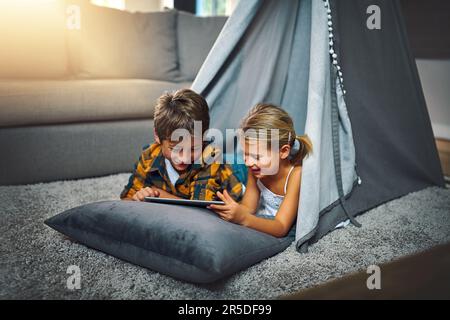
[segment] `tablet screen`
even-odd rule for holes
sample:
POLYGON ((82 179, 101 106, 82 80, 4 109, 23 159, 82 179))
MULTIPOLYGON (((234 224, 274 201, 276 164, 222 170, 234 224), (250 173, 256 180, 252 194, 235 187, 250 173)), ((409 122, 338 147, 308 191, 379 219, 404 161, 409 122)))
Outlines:
POLYGON ((145 202, 161 203, 165 204, 182 205, 188 206, 203 207, 207 208, 206 207, 212 204, 221 205, 222 205, 226 204, 222 201, 213 201, 199 200, 177 199, 172 199, 153 197, 145 197, 145 202))

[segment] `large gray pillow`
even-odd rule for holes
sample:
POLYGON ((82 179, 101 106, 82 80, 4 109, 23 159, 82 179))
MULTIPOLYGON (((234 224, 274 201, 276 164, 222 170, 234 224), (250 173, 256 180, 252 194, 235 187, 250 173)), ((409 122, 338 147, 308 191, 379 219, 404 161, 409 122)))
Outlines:
POLYGON ((218 16, 216 17, 200 17, 184 12, 179 12, 178 15, 177 32, 178 50, 179 64, 181 80, 187 81, 191 81, 194 79, 212 47, 227 19, 227 17, 218 16))
POLYGON ((293 233, 284 238, 276 238, 267 234, 222 220, 214 213, 206 209, 163 204, 123 201, 104 201, 81 206, 64 212, 45 221, 47 225, 81 243, 127 261, 185 281, 197 283, 209 283, 248 267, 287 248, 293 240, 293 233))
POLYGON ((139 12, 134 13, 108 8, 99 7, 81 2, 81 29, 68 31, 69 46, 72 68, 79 77, 88 78, 133 78, 172 81, 179 76, 176 35, 176 12, 172 11, 143 13, 139 12))

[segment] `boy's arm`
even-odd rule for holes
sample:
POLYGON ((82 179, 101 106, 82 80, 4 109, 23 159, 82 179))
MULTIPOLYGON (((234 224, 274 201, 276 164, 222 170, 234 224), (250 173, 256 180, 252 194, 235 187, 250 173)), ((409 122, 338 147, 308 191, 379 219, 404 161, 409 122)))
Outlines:
POLYGON ((221 189, 217 191, 227 190, 229 194, 235 201, 240 202, 244 195, 244 186, 240 180, 235 176, 233 171, 231 167, 227 163, 221 168, 220 175, 220 181, 221 189))
POLYGON ((145 184, 146 174, 146 165, 144 161, 144 156, 142 153, 139 159, 135 166, 134 170, 129 179, 128 184, 124 188, 120 195, 120 199, 125 200, 132 200, 133 196, 140 190, 144 188, 145 184))

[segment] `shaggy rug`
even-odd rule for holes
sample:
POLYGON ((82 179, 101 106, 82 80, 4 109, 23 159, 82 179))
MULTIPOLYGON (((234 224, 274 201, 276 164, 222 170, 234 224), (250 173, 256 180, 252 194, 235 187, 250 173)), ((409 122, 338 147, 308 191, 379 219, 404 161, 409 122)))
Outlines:
POLYGON ((210 285, 196 285, 179 281, 144 268, 133 265, 71 241, 45 225, 44 220, 65 210, 79 205, 102 200, 116 200, 129 175, 122 174, 107 177, 22 186, 0 187, 0 299, 269 299, 292 293, 356 271, 366 270, 369 265, 387 262, 450 241, 450 189, 430 188, 416 192, 382 205, 357 218, 364 227, 358 228, 351 226, 334 231, 312 246, 306 254, 297 253, 293 244, 283 252, 259 263, 246 270, 210 285), (71 290, 67 288, 68 268, 71 264, 80 267, 81 289, 71 290))

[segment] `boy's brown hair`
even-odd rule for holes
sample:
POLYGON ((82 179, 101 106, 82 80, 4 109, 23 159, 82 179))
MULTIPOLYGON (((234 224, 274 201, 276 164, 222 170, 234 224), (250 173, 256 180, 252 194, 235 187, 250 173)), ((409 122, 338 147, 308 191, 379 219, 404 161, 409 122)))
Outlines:
POLYGON ((172 133, 177 129, 186 129, 192 134, 194 134, 194 121, 201 121, 202 125, 202 135, 209 128, 210 120, 208 104, 202 96, 189 89, 182 89, 171 93, 166 93, 159 98, 156 105, 154 115, 154 122, 155 130, 160 140, 170 140, 172 133))

